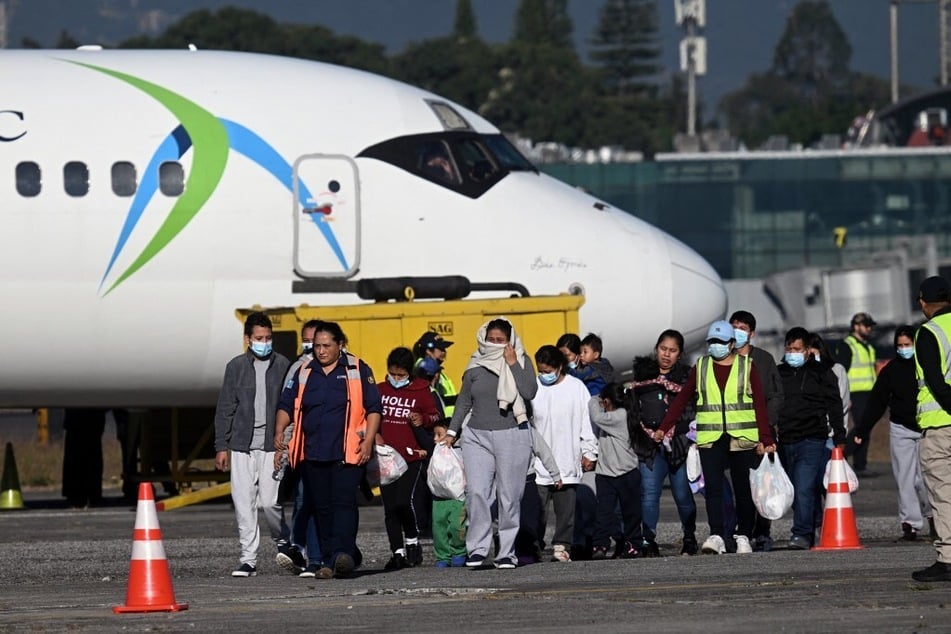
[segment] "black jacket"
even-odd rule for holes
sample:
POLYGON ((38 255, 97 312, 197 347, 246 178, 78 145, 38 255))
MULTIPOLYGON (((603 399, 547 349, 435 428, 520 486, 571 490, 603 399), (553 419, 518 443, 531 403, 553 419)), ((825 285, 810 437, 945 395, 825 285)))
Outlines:
MULTIPOLYGON (((654 441, 642 428, 656 429, 664 419, 670 404, 679 392, 671 389, 674 385, 683 386, 686 382, 690 369, 681 363, 676 363, 667 374, 664 380, 660 380, 660 369, 654 357, 637 357, 634 362, 631 390, 630 419, 632 423, 629 430, 633 447, 639 459, 652 469, 653 455, 662 445, 654 441)), ((689 423, 695 416, 693 407, 688 406, 678 422, 671 442, 673 450, 666 455, 671 471, 677 469, 686 457, 686 450, 690 444, 685 435, 689 430, 689 423)))
POLYGON ((870 435, 872 429, 888 408, 890 420, 916 432, 921 431, 916 422, 917 397, 918 391, 914 360, 897 357, 887 363, 879 374, 869 396, 869 400, 861 419, 856 425, 855 436, 865 439, 870 435))
POLYGON ((846 434, 844 426, 842 403, 835 374, 828 368, 813 360, 809 360, 801 368, 793 368, 784 362, 779 364, 778 369, 783 388, 783 405, 780 411, 778 427, 779 441, 789 443, 809 438, 818 439, 827 439, 831 425, 835 444, 844 444, 846 434))

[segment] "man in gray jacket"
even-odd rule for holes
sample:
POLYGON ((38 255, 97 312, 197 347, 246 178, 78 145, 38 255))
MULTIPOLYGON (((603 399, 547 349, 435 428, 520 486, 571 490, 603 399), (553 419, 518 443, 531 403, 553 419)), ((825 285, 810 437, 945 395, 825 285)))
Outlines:
POLYGON ((288 543, 289 531, 283 516, 283 508, 278 501, 279 481, 274 480, 274 439, 276 411, 290 361, 272 348, 272 322, 262 312, 248 314, 244 326, 244 337, 247 351, 233 359, 227 364, 215 414, 215 433, 216 469, 229 472, 241 548, 240 566, 231 573, 235 577, 256 576, 256 562, 260 536, 256 509, 260 508, 264 513, 271 535, 281 553, 293 548, 288 543))

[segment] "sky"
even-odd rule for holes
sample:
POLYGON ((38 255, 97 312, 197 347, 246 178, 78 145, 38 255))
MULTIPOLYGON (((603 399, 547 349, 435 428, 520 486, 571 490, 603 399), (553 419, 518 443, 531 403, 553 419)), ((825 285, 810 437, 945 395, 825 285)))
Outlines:
MULTIPOLYGON (((399 52, 408 42, 443 36, 451 30, 456 0, 0 0, 9 6, 9 43, 19 43, 25 35, 51 46, 63 28, 82 43, 114 43, 169 22, 199 7, 215 10, 224 6, 238 6, 268 13, 281 22, 321 23, 337 32, 384 44, 391 53, 399 52)), ((750 73, 766 71, 771 63, 773 51, 796 0, 707 0, 707 25, 702 34, 707 38, 708 74, 698 80, 699 95, 709 114, 723 95, 740 88, 750 73)), ((889 79, 889 0, 828 0, 853 49, 851 68, 889 79)), ((938 70, 937 3, 900 4, 899 37, 900 79, 915 91, 935 87, 938 70)), ((502 43, 510 37, 519 0, 472 0, 481 37, 492 43, 502 43)), ((678 44, 683 33, 674 21, 674 0, 658 0, 663 63, 667 73, 678 72, 678 44)), ((569 0, 576 48, 584 56, 604 0, 569 0)))

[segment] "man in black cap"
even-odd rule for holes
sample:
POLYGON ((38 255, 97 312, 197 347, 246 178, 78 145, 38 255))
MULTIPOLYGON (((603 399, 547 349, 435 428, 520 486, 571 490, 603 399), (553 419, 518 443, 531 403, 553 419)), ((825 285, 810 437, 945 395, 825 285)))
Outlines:
POLYGON ((917 331, 915 342, 916 376, 919 384, 916 419, 923 433, 919 445, 919 455, 924 483, 928 491, 933 509, 937 538, 934 542, 938 560, 930 567, 912 573, 913 579, 920 582, 951 581, 951 380, 945 377, 951 376, 951 363, 948 356, 951 352, 951 286, 943 277, 933 276, 923 281, 919 289, 918 302, 922 312, 928 320, 917 331))
POLYGON ((837 361, 846 368, 851 397, 851 407, 852 425, 848 436, 845 454, 852 457, 852 466, 857 473, 863 473, 866 468, 869 439, 859 446, 854 441, 854 431, 856 423, 861 420, 877 376, 876 369, 876 351, 869 341, 872 330, 876 323, 869 313, 861 312, 853 316, 851 322, 851 333, 844 339, 837 352, 837 361))
MULTIPOLYGON (((446 351, 454 342, 446 340, 435 332, 429 331, 421 336, 419 340, 415 343, 413 351, 417 359, 415 366, 419 366, 423 359, 428 357, 434 359, 442 369, 446 356, 446 351)), ((440 371, 438 380, 435 387, 438 394, 443 401, 446 418, 451 418, 458 393, 453 383, 444 371, 440 371)))

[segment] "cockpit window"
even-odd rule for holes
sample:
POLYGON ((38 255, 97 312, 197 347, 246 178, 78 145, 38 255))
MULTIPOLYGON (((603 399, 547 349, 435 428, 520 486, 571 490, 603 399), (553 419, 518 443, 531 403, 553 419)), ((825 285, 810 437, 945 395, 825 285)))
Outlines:
POLYGON ((400 137, 366 148, 357 156, 378 159, 396 166, 440 186, 448 188, 471 198, 479 197, 512 171, 535 171, 532 165, 501 135, 483 135, 473 132, 447 132, 400 137))

